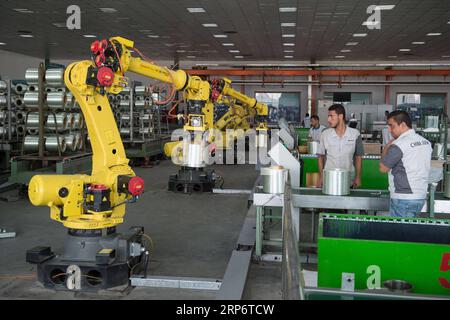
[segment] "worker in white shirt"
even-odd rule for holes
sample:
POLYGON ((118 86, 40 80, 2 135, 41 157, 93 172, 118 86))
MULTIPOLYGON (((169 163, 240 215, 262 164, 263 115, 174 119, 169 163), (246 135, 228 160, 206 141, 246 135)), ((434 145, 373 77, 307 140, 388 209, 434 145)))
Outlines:
POLYGON ((320 125, 320 120, 318 116, 316 115, 312 115, 311 118, 311 127, 309 131, 308 138, 309 141, 313 141, 320 142, 320 138, 323 130, 327 128, 326 127, 322 125, 320 125))
POLYGON ((304 128, 308 128, 309 129, 311 125, 311 119, 309 113, 307 113, 306 112, 305 117, 303 121, 303 126, 304 128))
POLYGON ((319 174, 319 184, 322 185, 323 170, 341 169, 349 171, 352 179, 351 184, 356 188, 361 185, 361 177, 362 157, 364 154, 362 139, 359 131, 346 125, 345 116, 345 108, 340 104, 333 104, 328 110, 328 120, 329 128, 323 131, 321 137, 319 151, 318 153, 320 156, 318 160, 319 174))

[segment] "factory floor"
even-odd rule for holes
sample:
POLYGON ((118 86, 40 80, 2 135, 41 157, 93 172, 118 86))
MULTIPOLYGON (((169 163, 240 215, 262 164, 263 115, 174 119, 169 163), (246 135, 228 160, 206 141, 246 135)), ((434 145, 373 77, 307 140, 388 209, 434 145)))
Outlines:
MULTIPOLYGON (((146 184, 146 192, 137 203, 128 205, 124 223, 118 227, 118 231, 125 230, 132 226, 143 226, 147 234, 152 237, 155 247, 149 268, 149 275, 222 279, 242 226, 247 210, 248 195, 212 194, 198 194, 188 195, 171 193, 166 190, 169 175, 178 171, 170 161, 162 161, 151 168, 135 168, 136 173, 144 179, 146 184)), ((0 202, 0 227, 18 233, 14 239, 0 239, 0 299, 189 299, 214 299, 218 291, 211 291, 159 288, 135 288, 127 294, 115 292, 86 293, 58 292, 44 288, 36 282, 36 266, 25 263, 25 254, 26 250, 39 245, 51 246, 55 253, 61 252, 66 234, 66 229, 60 224, 50 219, 48 207, 33 207, 25 196, 16 201, 0 202)), ((268 262, 253 262, 250 268, 243 299, 281 299, 281 264, 268 262)), ((212 167, 225 178, 224 189, 251 189, 258 175, 253 165, 224 165, 212 167)))

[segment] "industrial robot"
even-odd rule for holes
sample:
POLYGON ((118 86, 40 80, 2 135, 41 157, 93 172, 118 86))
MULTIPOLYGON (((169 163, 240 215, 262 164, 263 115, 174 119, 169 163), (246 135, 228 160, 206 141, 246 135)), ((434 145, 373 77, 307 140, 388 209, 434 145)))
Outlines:
MULTIPOLYGON (((196 76, 190 76, 182 70, 174 71, 156 65, 141 54, 132 41, 119 37, 92 42, 91 49, 91 59, 72 63, 66 68, 64 78, 65 84, 79 103, 85 119, 93 153, 91 175, 36 175, 30 180, 28 192, 31 203, 37 206, 50 206, 50 218, 63 224, 69 230, 63 253, 59 255, 54 254, 50 247, 36 247, 27 251, 26 261, 37 264, 38 281, 47 287, 59 290, 92 291, 127 285, 130 273, 147 265, 149 252, 145 239, 147 238, 142 227, 135 227, 122 234, 117 233, 116 226, 122 223, 125 213, 126 204, 135 202, 144 191, 144 181, 135 175, 129 165, 122 142, 108 99, 108 94, 119 94, 128 84, 128 80, 125 76, 125 72, 132 72, 173 85, 174 90, 183 91, 190 111, 185 129, 192 135, 201 134, 213 123, 213 104, 209 101, 210 93, 210 84, 196 76), (131 56, 131 51, 139 53, 140 57, 131 56)), ((181 168, 194 176, 203 174, 201 163, 199 167, 189 167, 181 168)), ((207 177, 208 183, 213 184, 212 177, 207 177)))

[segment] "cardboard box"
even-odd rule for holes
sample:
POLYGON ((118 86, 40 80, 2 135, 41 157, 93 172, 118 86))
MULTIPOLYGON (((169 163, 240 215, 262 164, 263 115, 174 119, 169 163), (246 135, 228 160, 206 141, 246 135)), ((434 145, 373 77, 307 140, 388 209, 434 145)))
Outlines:
POLYGON ((305 182, 306 187, 313 188, 319 188, 319 173, 317 172, 313 173, 306 173, 306 184, 305 182))
POLYGON ((308 154, 308 150, 307 146, 298 146, 298 152, 301 154, 308 154))
POLYGON ((364 150, 364 154, 373 155, 381 155, 381 151, 382 145, 379 143, 363 143, 364 150))

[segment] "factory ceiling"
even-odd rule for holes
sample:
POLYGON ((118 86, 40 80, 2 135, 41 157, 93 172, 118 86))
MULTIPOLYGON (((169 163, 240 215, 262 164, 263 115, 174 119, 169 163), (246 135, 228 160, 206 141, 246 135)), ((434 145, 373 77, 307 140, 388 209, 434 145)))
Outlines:
POLYGON ((135 46, 151 58, 157 60, 170 59, 212 61, 234 61, 241 63, 248 61, 324 61, 328 60, 351 61, 423 61, 450 60, 450 0, 294 0, 222 0, 133 0, 129 1, 35 0, 24 1, 14 0, 0 0, 0 50, 12 51, 41 58, 48 57, 52 59, 80 59, 89 57, 89 44, 94 40, 118 35, 135 40, 135 46), (76 4, 80 9, 80 29, 69 30, 67 20, 74 22, 72 12, 67 13, 68 6, 76 4), (377 6, 368 14, 369 6, 377 6))

